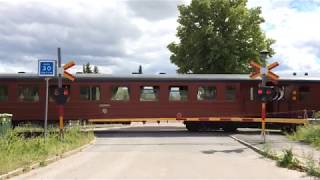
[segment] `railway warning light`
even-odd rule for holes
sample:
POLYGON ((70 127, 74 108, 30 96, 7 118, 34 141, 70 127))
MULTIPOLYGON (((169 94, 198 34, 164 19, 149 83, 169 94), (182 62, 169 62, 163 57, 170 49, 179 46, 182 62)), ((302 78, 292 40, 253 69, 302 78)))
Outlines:
POLYGON ((69 94, 68 89, 64 89, 63 94, 64 96, 68 96, 69 94))
POLYGON ((54 96, 54 98, 57 104, 60 105, 64 105, 67 101, 69 95, 68 90, 68 89, 63 88, 59 88, 55 91, 54 96))
POLYGON ((275 93, 276 95, 275 88, 272 86, 261 86, 263 87, 259 87, 257 92, 258 96, 260 99, 260 100, 264 102, 271 101, 274 99, 275 93))
POLYGON ((269 95, 272 93, 270 89, 266 89, 266 94, 269 95))

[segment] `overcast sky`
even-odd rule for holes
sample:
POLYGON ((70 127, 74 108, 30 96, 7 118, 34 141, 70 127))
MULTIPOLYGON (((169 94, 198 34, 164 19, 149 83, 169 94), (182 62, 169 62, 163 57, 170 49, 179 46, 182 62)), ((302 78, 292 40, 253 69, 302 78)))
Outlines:
MULTIPOLYGON (((143 66, 144 73, 151 74, 162 72, 174 74, 176 69, 169 59, 170 53, 166 47, 170 42, 175 41, 178 13, 177 4, 189 4, 190 0, 118 0, 98 1, 90 0, 60 1, 56 0, 50 1, 30 0, 26 1, 18 0, 0 0, 0 72, 13 73, 20 71, 37 72, 37 59, 56 59, 56 48, 61 46, 63 63, 73 59, 79 66, 73 68, 73 72, 82 70, 82 64, 89 62, 93 65, 97 65, 102 73, 125 74, 137 71, 139 65, 143 66)), ((277 53, 269 62, 277 60, 282 65, 277 69, 283 72, 295 71, 300 72, 316 72, 320 70, 320 0, 249 0, 248 7, 261 6, 263 15, 266 21, 262 26, 268 37, 277 40, 273 47, 277 53)))

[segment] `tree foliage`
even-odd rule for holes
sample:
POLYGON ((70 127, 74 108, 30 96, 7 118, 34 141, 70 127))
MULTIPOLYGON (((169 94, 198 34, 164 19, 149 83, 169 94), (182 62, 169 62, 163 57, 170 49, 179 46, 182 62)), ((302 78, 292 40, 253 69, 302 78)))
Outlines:
POLYGON ((92 71, 96 74, 99 73, 99 70, 97 66, 94 66, 94 70, 92 71))
POLYGON ((261 10, 259 7, 255 8, 246 8, 247 0, 192 0, 191 5, 182 5, 178 6, 180 14, 178 21, 179 25, 176 34, 179 39, 178 43, 174 42, 170 43, 168 47, 172 54, 170 58, 172 63, 178 66, 177 73, 244 73, 248 72, 250 68, 248 64, 250 60, 255 60, 260 63, 259 52, 266 49, 270 52, 270 56, 274 54, 274 50, 270 47, 274 42, 274 40, 268 39, 262 30, 259 25, 265 21, 261 15, 261 10))
POLYGON ((97 66, 94 66, 93 71, 91 65, 89 62, 83 65, 83 73, 95 73, 95 74, 99 73, 99 70, 97 66))

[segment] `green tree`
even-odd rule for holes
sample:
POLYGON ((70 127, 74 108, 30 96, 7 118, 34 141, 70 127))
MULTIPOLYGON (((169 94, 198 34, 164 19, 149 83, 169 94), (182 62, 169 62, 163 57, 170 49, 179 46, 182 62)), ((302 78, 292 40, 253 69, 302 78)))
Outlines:
POLYGON ((94 66, 94 68, 93 73, 98 74, 99 72, 99 70, 97 66, 94 66))
POLYGON ((92 68, 89 62, 83 65, 83 73, 93 73, 92 68))
POLYGON ((265 49, 269 51, 271 57, 274 52, 271 46, 275 41, 266 37, 265 33, 261 29, 259 25, 265 21, 261 15, 261 10, 259 7, 253 8, 246 8, 247 0, 192 0, 191 5, 182 5, 178 6, 180 14, 178 21, 179 25, 176 34, 179 39, 179 43, 173 42, 167 46, 171 53, 170 61, 178 66, 177 73, 247 73, 250 69, 248 64, 250 60, 255 60, 260 64, 259 52, 265 49))

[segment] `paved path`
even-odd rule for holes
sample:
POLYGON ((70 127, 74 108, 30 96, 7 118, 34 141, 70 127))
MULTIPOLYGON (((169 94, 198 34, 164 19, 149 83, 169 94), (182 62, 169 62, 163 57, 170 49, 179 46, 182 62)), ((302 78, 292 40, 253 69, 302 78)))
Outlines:
POLYGON ((268 149, 278 154, 283 154, 283 151, 286 150, 291 149, 294 155, 299 158, 299 160, 306 164, 311 159, 312 159, 316 162, 314 163, 320 164, 320 151, 315 149, 314 147, 305 143, 294 141, 289 140, 284 134, 279 131, 274 131, 269 133, 266 137, 266 143, 263 143, 263 139, 259 130, 255 130, 241 129, 243 130, 233 135, 233 136, 250 144, 258 148, 263 149, 268 149))
POLYGON ((226 134, 220 132, 200 133, 192 133, 188 132, 182 127, 170 127, 161 126, 157 127, 135 127, 118 130, 112 130, 105 132, 98 132, 96 144, 77 154, 44 167, 15 178, 16 179, 117 179, 121 178, 136 179, 233 179, 312 179, 303 173, 277 167, 274 161, 264 158, 232 139, 226 134))

